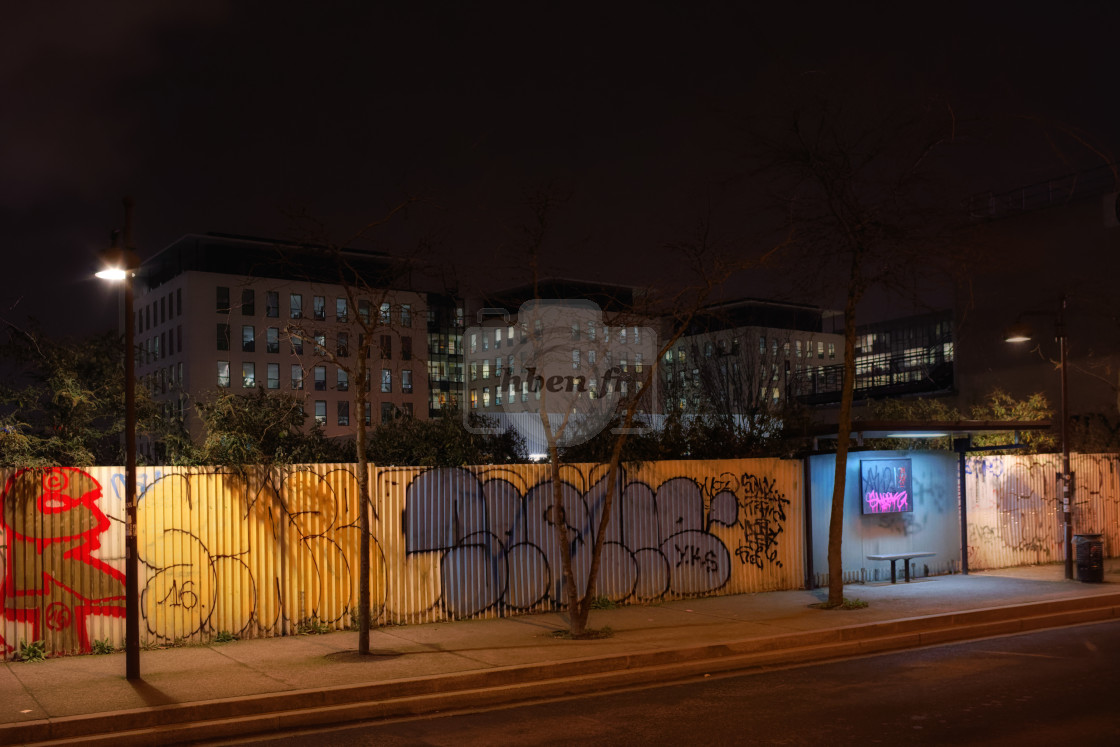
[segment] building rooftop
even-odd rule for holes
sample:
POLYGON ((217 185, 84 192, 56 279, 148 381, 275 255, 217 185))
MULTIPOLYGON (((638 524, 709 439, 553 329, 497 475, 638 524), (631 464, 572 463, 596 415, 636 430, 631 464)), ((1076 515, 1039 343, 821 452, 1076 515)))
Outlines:
POLYGON ((381 252, 284 241, 280 240, 215 233, 185 235, 142 263, 139 276, 148 288, 157 287, 187 271, 199 271, 255 277, 328 283, 348 282, 382 288, 407 286, 409 279, 408 267, 404 261, 381 252))

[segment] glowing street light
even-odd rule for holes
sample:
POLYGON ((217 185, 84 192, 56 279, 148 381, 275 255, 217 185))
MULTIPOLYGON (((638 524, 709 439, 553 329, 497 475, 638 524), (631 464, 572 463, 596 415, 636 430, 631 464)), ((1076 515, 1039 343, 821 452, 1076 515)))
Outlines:
MULTIPOLYGON (((1055 317, 1055 337, 1059 344, 1060 402, 1060 433, 1062 456, 1062 469, 1058 477, 1062 484, 1062 506, 1064 526, 1065 578, 1073 579, 1072 521, 1071 508, 1073 475, 1071 471, 1068 420, 1067 341, 1064 318, 1067 302, 1066 296, 1062 294, 1055 317)), ((1011 343, 1019 343, 1031 341, 1033 335, 1032 330, 1020 321, 1007 330, 1004 341, 1011 343)), ((1026 312, 1020 316, 1041 314, 1049 316, 1050 312, 1026 312)))
POLYGON ((122 282, 124 305, 125 353, 125 441, 126 463, 125 607, 126 627, 125 634, 126 678, 132 680, 140 678, 139 654, 139 612, 137 518, 135 342, 134 300, 133 278, 139 266, 138 256, 132 246, 132 216, 133 202, 131 198, 124 198, 125 224, 123 242, 119 231, 114 231, 112 245, 101 254, 103 268, 94 275, 105 280, 122 282))

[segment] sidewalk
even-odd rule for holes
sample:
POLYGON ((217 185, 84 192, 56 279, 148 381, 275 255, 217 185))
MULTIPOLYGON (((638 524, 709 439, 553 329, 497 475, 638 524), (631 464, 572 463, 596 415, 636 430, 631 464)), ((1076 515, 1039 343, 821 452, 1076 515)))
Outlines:
POLYGON ((372 656, 358 657, 355 632, 262 639, 141 652, 142 682, 130 683, 124 677, 124 654, 66 657, 38 663, 10 662, 0 668, 0 745, 68 738, 142 744, 206 738, 278 728, 504 703, 531 696, 586 691, 725 670, 794 663, 1120 617, 1120 560, 1107 560, 1103 585, 1063 580, 1061 565, 919 579, 909 583, 847 586, 845 596, 869 602, 865 609, 830 612, 808 607, 825 598, 825 591, 790 591, 685 600, 591 612, 591 627, 612 629, 610 638, 572 642, 552 635, 567 628, 562 615, 552 613, 508 618, 380 628, 371 633, 372 656))

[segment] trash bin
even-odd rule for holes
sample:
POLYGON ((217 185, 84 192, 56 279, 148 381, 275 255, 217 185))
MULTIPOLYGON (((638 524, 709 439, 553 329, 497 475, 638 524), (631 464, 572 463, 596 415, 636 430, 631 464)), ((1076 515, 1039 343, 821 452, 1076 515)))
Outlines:
POLYGON ((1077 570, 1077 579, 1082 582, 1099 583, 1103 582, 1103 543, 1101 534, 1081 534, 1074 536, 1073 540, 1077 570))

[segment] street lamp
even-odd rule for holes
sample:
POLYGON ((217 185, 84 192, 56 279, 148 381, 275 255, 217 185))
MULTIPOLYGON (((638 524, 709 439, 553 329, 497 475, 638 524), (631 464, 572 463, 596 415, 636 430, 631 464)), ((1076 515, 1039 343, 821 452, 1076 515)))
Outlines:
MULTIPOLYGON (((1063 294, 1060 298, 1055 318, 1055 337, 1059 345, 1060 403, 1060 435, 1062 454, 1062 468, 1058 478, 1062 485, 1062 506, 1064 526, 1065 571, 1065 579, 1073 579, 1072 525, 1071 507, 1073 475, 1071 470, 1068 419, 1067 342, 1064 317, 1067 306, 1067 297, 1063 294)), ((1016 343, 1026 342, 1032 340, 1032 330, 1020 321, 1007 330, 1005 342, 1016 343)), ((1048 316, 1051 312, 1026 312, 1020 316, 1043 314, 1048 316)))
POLYGON ((133 278, 139 266, 138 256, 132 246, 132 216, 133 200, 124 198, 125 224, 123 242, 119 231, 114 231, 112 245, 101 254, 102 269, 95 273, 96 277, 111 281, 121 281, 123 286, 125 345, 125 442, 126 462, 125 607, 126 627, 125 634, 126 678, 130 680, 140 679, 139 652, 139 607, 138 576, 136 442, 135 329, 133 291, 133 278))

